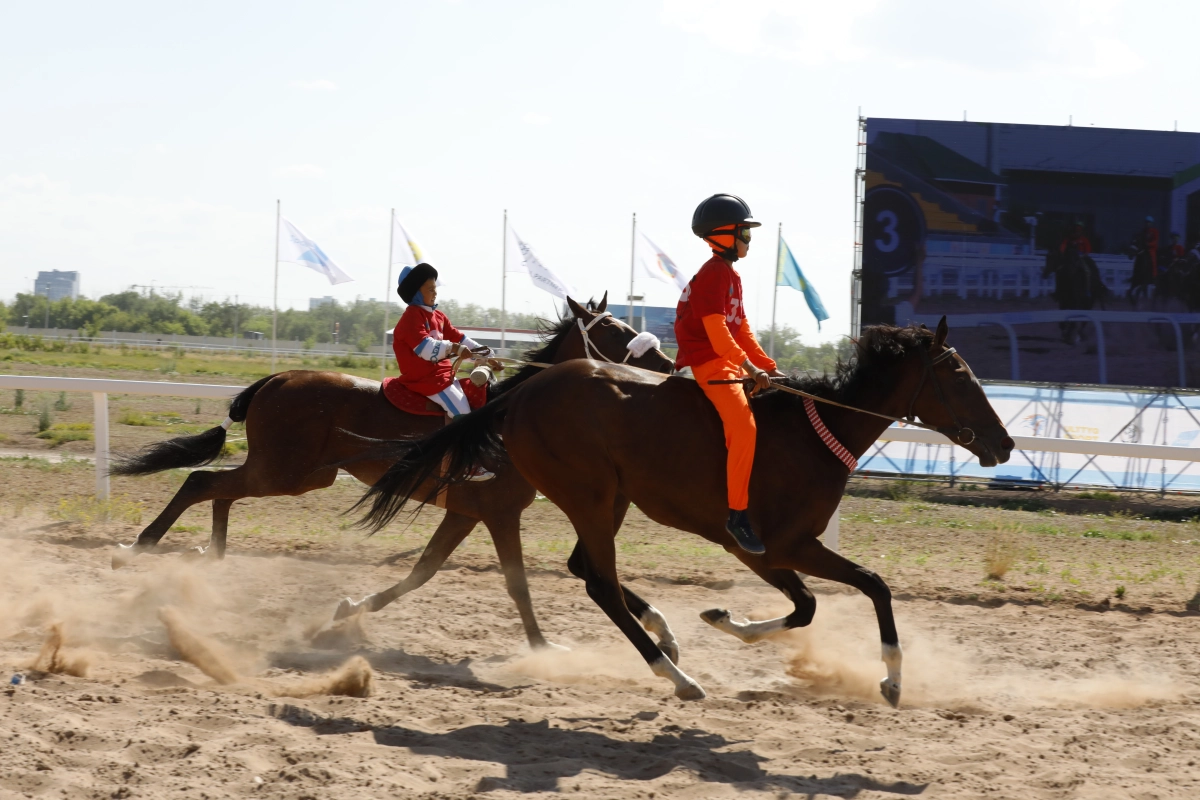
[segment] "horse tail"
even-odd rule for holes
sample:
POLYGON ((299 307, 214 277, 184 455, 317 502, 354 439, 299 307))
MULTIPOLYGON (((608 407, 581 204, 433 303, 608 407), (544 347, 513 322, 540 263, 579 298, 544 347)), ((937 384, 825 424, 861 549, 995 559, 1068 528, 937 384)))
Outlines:
POLYGON ((422 439, 392 440, 375 452, 382 458, 398 460, 379 478, 347 513, 369 505, 369 510, 358 525, 374 533, 386 526, 400 511, 408 500, 419 499, 418 511, 448 487, 468 481, 473 470, 482 465, 494 470, 508 458, 498 429, 513 395, 506 393, 477 410, 457 418, 433 434, 422 439), (414 497, 428 481, 433 487, 419 498, 414 497))
POLYGON ((130 455, 117 457, 109 471, 109 475, 126 476, 145 475, 170 469, 198 467, 207 465, 218 459, 222 454, 226 438, 228 423, 245 421, 253 396, 275 375, 271 375, 261 379, 238 394, 230 404, 227 422, 195 435, 178 437, 149 445, 130 455))

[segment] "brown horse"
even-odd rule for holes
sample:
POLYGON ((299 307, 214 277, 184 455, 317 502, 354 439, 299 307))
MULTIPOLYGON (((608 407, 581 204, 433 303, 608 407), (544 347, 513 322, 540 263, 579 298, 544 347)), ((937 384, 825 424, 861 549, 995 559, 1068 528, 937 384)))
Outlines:
MULTIPOLYGON (((874 601, 888 675, 880 684, 886 700, 897 706, 900 697, 901 653, 887 585, 872 572, 825 548, 818 539, 843 494, 849 469, 817 432, 802 399, 774 389, 752 399, 759 435, 750 489, 750 515, 767 548, 761 557, 743 552, 725 530, 725 451, 720 417, 693 382, 677 377, 658 377, 617 366, 582 361, 555 366, 476 413, 459 420, 421 442, 396 442, 391 445, 401 459, 359 502, 373 504, 366 522, 377 527, 387 523, 407 498, 428 499, 437 486, 458 484, 475 464, 513 463, 525 478, 566 513, 578 533, 588 594, 633 643, 657 675, 673 680, 678 698, 701 699, 705 691, 665 656, 629 613, 617 580, 614 537, 630 500, 658 523, 699 535, 723 547, 794 602, 795 610, 783 619, 736 623, 726 610, 708 610, 701 616, 715 627, 749 642, 812 621, 816 600, 796 572, 855 586, 874 601)), ((944 345, 948 328, 944 317, 935 334, 923 328, 872 327, 863 332, 855 360, 840 366, 836 377, 788 382, 786 386, 889 417, 918 417, 973 452, 985 467, 1006 461, 1014 445, 964 360, 944 345)), ((865 452, 890 423, 854 410, 814 403, 827 430, 856 457, 865 452)))
MULTIPOLYGON (((192 472, 166 508, 142 531, 134 545, 119 545, 111 560, 114 570, 154 547, 187 507, 209 501, 213 502, 213 526, 209 545, 197 552, 219 559, 224 556, 230 508, 235 501, 249 497, 299 495, 334 484, 340 466, 367 485, 379 479, 394 459, 372 457, 370 450, 381 439, 416 438, 433 432, 445 425, 443 417, 413 415, 398 410, 384 396, 378 382, 339 373, 297 370, 270 375, 242 391, 231 403, 229 417, 236 422, 245 421, 249 448, 245 464, 229 470, 192 472)), ((521 512, 534 500, 535 491, 514 468, 504 468, 491 480, 452 487, 444 498, 446 514, 411 573, 394 587, 355 603, 344 601, 338 615, 343 617, 365 606, 373 612, 425 583, 481 520, 489 528, 510 594, 517 606, 530 643, 534 648, 547 646, 533 613, 523 565, 519 533, 521 512)), ((583 358, 589 352, 618 363, 624 359, 644 369, 670 373, 673 363, 657 348, 635 358, 627 348, 637 332, 605 312, 607 295, 593 312, 569 300, 573 314, 545 332, 543 347, 526 354, 526 361, 552 363, 583 358)), ((113 475, 142 475, 167 469, 203 466, 219 458, 227 429, 219 426, 205 432, 152 445, 116 464, 113 475)), ((489 398, 500 397, 542 370, 529 365, 489 388, 489 398)), ((647 619, 657 622, 657 612, 647 605, 647 619)))

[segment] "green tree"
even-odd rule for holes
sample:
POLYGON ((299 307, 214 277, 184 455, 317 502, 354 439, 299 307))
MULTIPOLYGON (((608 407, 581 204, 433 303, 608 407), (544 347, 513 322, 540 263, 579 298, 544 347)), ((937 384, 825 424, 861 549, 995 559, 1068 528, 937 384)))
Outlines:
MULTIPOLYGON (((776 327, 775 352, 775 359, 781 371, 794 374, 808 371, 833 374, 839 360, 846 361, 854 354, 854 345, 848 338, 844 338, 835 343, 828 342, 813 346, 803 345, 799 332, 788 326, 776 327)), ((757 335, 765 350, 769 347, 771 329, 758 331, 757 335)))

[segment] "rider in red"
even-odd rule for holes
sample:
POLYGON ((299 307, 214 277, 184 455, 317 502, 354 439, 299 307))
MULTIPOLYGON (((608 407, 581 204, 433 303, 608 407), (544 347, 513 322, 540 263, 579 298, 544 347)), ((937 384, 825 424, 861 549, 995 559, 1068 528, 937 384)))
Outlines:
POLYGON ((1083 225, 1079 223, 1075 223, 1072 227, 1070 234, 1064 239, 1060 245, 1060 253, 1065 255, 1070 249, 1082 255, 1088 255, 1093 251, 1089 240, 1084 231, 1083 225))
POLYGON ((1180 234, 1174 231, 1171 235, 1172 243, 1167 252, 1168 258, 1168 263, 1178 259, 1183 258, 1186 254, 1186 250, 1184 246, 1180 241, 1180 234))
POLYGON ((745 315, 741 279, 732 264, 748 253, 752 227, 759 227, 743 199, 722 193, 704 200, 693 214, 692 231, 707 242, 714 253, 691 280, 678 301, 675 331, 678 347, 676 368, 690 367, 698 384, 721 417, 727 449, 727 496, 729 512, 725 527, 742 549, 753 554, 766 550, 753 530, 747 514, 749 485, 756 444, 756 424, 740 379, 753 376, 756 391, 770 387, 770 376, 783 376, 759 344, 745 315), (713 380, 732 380, 736 383, 709 384, 713 380))
POLYGON ((1159 231, 1154 225, 1154 220, 1153 216, 1147 216, 1142 231, 1138 234, 1137 244, 1148 253, 1150 258, 1152 276, 1157 278, 1158 270, 1158 255, 1159 231))

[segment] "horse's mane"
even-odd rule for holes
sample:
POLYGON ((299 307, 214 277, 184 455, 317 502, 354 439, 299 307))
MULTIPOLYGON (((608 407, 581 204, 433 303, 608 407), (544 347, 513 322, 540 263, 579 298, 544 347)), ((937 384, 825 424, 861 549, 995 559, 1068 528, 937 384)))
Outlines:
MULTIPOLYGON (((522 361, 541 363, 553 363, 559 348, 574 325, 576 318, 572 315, 560 317, 557 321, 539 319, 538 324, 538 334, 542 343, 540 347, 526 352, 522 355, 522 361)), ((510 376, 494 383, 489 387, 488 396, 489 401, 514 388, 542 370, 542 368, 526 365, 510 376)))
MULTIPOLYGON (((877 325, 867 327, 855 342, 857 353, 845 361, 839 359, 833 374, 783 380, 784 385, 821 397, 841 401, 856 395, 863 386, 877 380, 881 372, 898 363, 907 353, 930 346, 935 333, 919 325, 899 326, 877 325)), ((760 396, 763 402, 788 402, 799 398, 782 392, 767 391, 760 396)))

